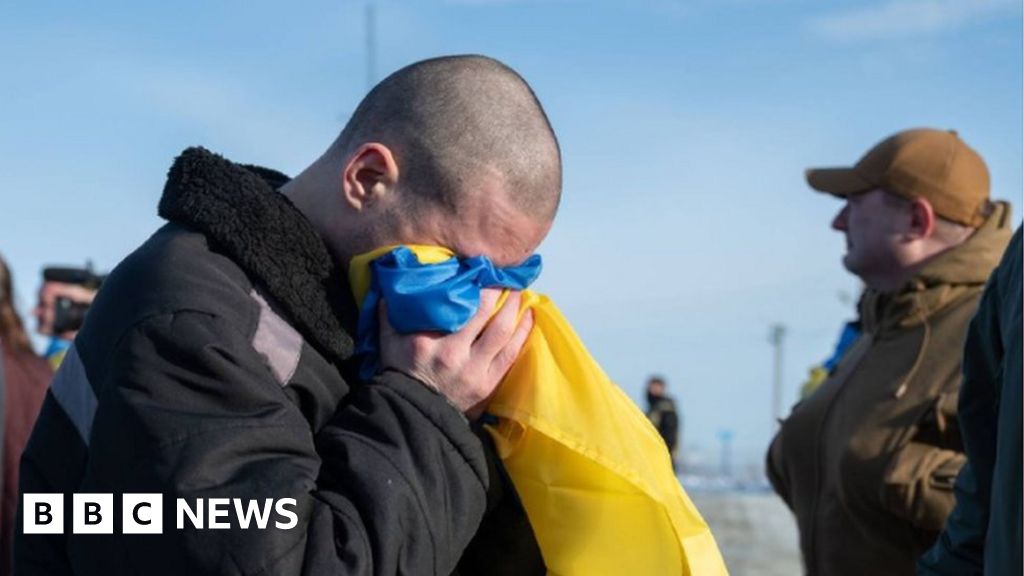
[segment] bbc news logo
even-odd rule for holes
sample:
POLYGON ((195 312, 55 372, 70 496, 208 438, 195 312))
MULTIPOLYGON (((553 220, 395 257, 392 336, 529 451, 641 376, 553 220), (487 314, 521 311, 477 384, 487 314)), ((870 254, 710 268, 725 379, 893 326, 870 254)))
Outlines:
MULTIPOLYGON (((233 498, 198 498, 191 501, 179 497, 176 501, 176 529, 181 530, 188 526, 195 529, 266 529, 271 526, 278 529, 288 530, 297 527, 298 517, 294 510, 298 502, 293 498, 253 500, 233 498)), ((121 501, 121 532, 125 534, 162 534, 164 526, 163 518, 163 494, 147 493, 143 494, 123 494, 121 501)), ((72 494, 72 534, 114 534, 114 494, 72 494)), ((23 494, 23 529, 25 534, 64 534, 65 494, 54 493, 41 494, 23 494)))

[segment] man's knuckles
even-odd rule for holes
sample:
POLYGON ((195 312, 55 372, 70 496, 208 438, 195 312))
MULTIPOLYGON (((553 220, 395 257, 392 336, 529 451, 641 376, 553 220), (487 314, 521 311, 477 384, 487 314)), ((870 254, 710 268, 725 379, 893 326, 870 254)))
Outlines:
POLYGON ((514 314, 507 314, 503 312, 496 316, 486 330, 487 335, 489 340, 495 344, 502 345, 511 339, 516 330, 516 318, 514 314))
POLYGON ((433 357, 433 363, 436 371, 444 373, 452 373, 460 370, 466 362, 466 353, 461 348, 453 346, 442 346, 437 349, 436 353, 433 357))
POLYGON ((412 357, 414 361, 425 358, 429 358, 436 346, 435 342, 432 339, 422 335, 417 335, 410 338, 409 346, 412 357))
POLYGON ((492 311, 500 298, 503 291, 501 289, 491 288, 483 288, 480 293, 480 305, 479 312, 488 313, 492 311))

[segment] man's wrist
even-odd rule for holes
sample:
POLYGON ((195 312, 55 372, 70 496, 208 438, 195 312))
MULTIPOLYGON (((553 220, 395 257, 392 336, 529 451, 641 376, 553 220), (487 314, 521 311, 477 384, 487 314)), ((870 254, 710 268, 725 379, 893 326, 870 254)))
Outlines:
POLYGON ((449 397, 444 394, 435 386, 429 383, 420 377, 392 367, 387 367, 381 371, 382 376, 389 372, 393 373, 414 381, 435 395, 443 399, 447 405, 453 409, 468 426, 471 422, 471 419, 466 412, 452 401, 449 397))

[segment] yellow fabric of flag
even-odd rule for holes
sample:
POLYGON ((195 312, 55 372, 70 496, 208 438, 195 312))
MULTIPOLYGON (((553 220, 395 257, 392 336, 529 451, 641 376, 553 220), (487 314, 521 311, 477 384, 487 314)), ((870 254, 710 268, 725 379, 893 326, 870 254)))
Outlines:
MULTIPOLYGON (((547 297, 525 289, 520 310, 532 309, 535 324, 521 354, 499 387, 487 410, 499 423, 488 428, 524 506, 551 576, 632 575, 724 575, 727 571, 712 534, 676 478, 663 440, 634 402, 603 372, 557 307, 547 297)), ((389 250, 380 249, 352 260, 350 279, 357 302, 361 302, 370 284, 370 261, 389 250)), ((454 257, 450 251, 440 247, 408 246, 422 263, 435 263, 454 257)))

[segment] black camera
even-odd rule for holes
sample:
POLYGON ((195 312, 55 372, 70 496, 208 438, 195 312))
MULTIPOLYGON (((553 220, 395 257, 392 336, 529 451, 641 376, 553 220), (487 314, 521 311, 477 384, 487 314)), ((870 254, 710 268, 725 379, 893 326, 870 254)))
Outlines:
MULTIPOLYGON (((52 330, 54 334, 59 334, 76 331, 81 328, 90 304, 85 302, 79 302, 63 295, 54 299, 54 317, 52 330)), ((50 282, 80 286, 93 291, 98 290, 106 276, 94 272, 90 261, 85 268, 69 267, 48 267, 43 270, 43 278, 45 282, 50 282)))
POLYGON ((67 332, 79 330, 84 322, 86 314, 90 306, 89 303, 78 302, 66 297, 56 297, 54 306, 53 334, 61 334, 67 332))

